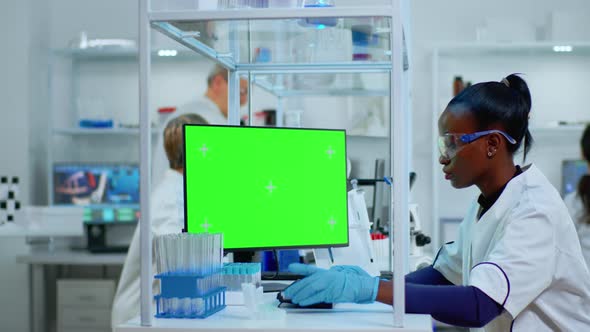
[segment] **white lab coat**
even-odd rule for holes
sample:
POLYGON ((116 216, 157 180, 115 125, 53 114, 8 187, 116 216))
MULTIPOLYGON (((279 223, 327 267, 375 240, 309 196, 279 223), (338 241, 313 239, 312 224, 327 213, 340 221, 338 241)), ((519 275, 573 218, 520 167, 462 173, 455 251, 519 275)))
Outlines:
POLYGON ((577 231, 581 246, 583 255, 585 259, 587 266, 590 267, 590 224, 583 222, 582 219, 584 217, 585 209, 582 201, 580 197, 577 192, 572 192, 567 195, 564 199, 565 203, 576 226, 577 231))
POLYGON ((457 241, 443 246, 434 267, 454 284, 475 286, 504 307, 503 313, 485 326, 482 331, 590 331, 590 275, 584 261, 574 225, 559 194, 545 177, 533 164, 523 168, 524 172, 511 180, 493 206, 477 221, 479 206, 475 200, 461 224, 457 241))
MULTIPOLYGON (((153 236, 172 233, 180 233, 184 226, 184 217, 183 176, 178 172, 168 168, 163 179, 152 193, 151 202, 151 228, 153 236)), ((140 257, 139 224, 133 236, 122 271, 113 305, 111 320, 113 327, 123 323, 139 315, 140 311, 140 257)), ((152 254, 152 262, 154 262, 154 258, 152 254)))
MULTIPOLYGON (((169 120, 184 114, 193 113, 201 116, 210 124, 228 124, 228 119, 223 114, 216 104, 207 97, 204 97, 178 108, 176 112, 174 112, 169 120)), ((163 131, 167 123, 167 122, 162 125, 160 132, 154 140, 155 148, 152 161, 152 179, 154 179, 154 183, 158 183, 162 178, 166 170, 169 169, 169 162, 164 149, 163 142, 163 131)))

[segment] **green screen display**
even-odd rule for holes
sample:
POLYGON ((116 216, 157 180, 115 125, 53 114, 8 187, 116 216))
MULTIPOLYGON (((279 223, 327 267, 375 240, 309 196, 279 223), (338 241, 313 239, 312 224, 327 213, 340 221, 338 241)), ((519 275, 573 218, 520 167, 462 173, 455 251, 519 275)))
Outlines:
POLYGON ((346 136, 344 130, 331 130, 197 125, 185 125, 184 130, 186 161, 185 170, 185 230, 190 233, 221 232, 224 236, 224 248, 229 250, 275 248, 334 247, 348 245, 348 224, 346 178, 346 136))

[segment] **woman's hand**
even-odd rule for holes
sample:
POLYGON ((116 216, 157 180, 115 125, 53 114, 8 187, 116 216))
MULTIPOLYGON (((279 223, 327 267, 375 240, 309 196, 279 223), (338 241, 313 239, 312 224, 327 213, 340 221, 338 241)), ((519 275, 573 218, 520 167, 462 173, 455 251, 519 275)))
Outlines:
POLYGON ((322 302, 327 303, 339 303, 343 302, 364 303, 370 303, 374 302, 376 297, 379 283, 378 277, 372 277, 359 267, 353 266, 335 266, 328 270, 302 264, 291 264, 288 269, 294 273, 308 276, 294 283, 283 291, 284 297, 290 299, 294 303, 304 306, 322 302))

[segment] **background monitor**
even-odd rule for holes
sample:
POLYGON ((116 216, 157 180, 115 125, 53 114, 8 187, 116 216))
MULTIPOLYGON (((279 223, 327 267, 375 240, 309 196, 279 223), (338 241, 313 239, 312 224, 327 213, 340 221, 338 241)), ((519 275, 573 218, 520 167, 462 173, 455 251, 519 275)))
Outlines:
POLYGON ((564 160, 562 163, 562 195, 564 196, 568 194, 577 190, 577 186, 579 181, 582 176, 588 173, 588 163, 583 160, 564 160))
POLYGON ((138 221, 139 209, 139 167, 135 164, 78 163, 58 163, 53 166, 53 205, 62 205, 85 206, 84 221, 88 223, 133 222, 138 221))
POLYGON ((260 249, 330 247, 348 246, 348 228, 346 174, 346 135, 344 130, 335 130, 197 125, 184 125, 185 154, 185 231, 191 233, 220 232, 224 234, 224 249, 232 251, 260 249))

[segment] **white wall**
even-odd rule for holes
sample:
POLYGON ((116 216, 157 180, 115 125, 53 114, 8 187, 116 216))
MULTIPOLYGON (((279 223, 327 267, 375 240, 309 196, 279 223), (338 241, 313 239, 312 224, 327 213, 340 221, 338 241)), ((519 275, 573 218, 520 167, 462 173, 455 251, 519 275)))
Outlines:
MULTIPOLYGON (((3 45, 0 54, 0 148, 1 162, 0 171, 2 175, 18 176, 22 182, 20 188, 20 199, 24 204, 28 204, 30 194, 29 185, 33 182, 28 174, 30 157, 29 150, 30 97, 29 88, 29 50, 31 46, 30 29, 29 1, 14 1, 7 5, 3 2, 0 6, 0 39, 3 45)), ((26 266, 21 264, 16 264, 15 255, 27 253, 27 249, 22 238, 0 238, 0 295, 0 326, 3 331, 24 332, 28 330, 28 307, 29 299, 27 271, 26 266)))

